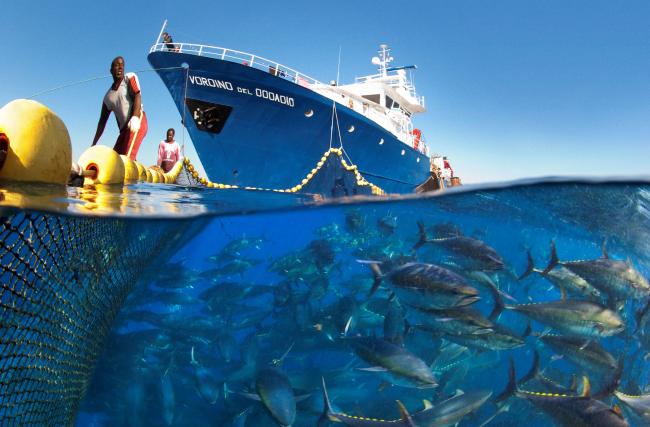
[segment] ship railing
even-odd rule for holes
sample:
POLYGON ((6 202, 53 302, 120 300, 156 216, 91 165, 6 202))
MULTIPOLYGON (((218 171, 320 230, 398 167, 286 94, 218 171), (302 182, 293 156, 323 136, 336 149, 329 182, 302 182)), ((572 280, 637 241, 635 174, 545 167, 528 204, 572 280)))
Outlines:
POLYGON ((400 87, 404 88, 411 97, 416 100, 417 103, 423 107, 424 107, 424 96, 418 96, 416 92, 415 87, 406 77, 398 75, 397 74, 393 75, 384 76, 381 74, 368 75, 370 76, 356 77, 355 79, 355 83, 360 84, 371 82, 375 80, 381 79, 382 82, 390 86, 395 87, 400 87))
POLYGON ((214 58, 249 66, 266 72, 305 87, 309 87, 313 85, 321 85, 321 82, 298 71, 274 61, 252 54, 240 51, 214 46, 198 44, 173 42, 173 47, 168 47, 166 43, 156 43, 151 47, 150 52, 165 51, 189 54, 214 58))

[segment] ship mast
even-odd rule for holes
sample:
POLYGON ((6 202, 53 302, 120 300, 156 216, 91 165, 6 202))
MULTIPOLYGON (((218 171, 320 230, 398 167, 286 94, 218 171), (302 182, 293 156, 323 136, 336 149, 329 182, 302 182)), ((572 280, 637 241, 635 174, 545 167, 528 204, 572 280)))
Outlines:
POLYGON ((394 58, 390 56, 390 47, 386 44, 380 44, 379 57, 373 57, 371 62, 379 67, 379 74, 383 77, 387 77, 388 64, 393 61, 394 58))

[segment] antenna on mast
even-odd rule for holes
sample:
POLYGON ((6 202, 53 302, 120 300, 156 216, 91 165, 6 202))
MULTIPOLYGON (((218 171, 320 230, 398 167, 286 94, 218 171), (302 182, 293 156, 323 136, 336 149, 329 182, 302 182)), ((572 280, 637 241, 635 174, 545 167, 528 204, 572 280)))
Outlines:
POLYGON ((381 76, 386 76, 387 72, 388 64, 393 61, 393 57, 390 56, 390 47, 386 44, 380 44, 379 56, 373 57, 371 62, 379 67, 379 72, 381 76))
POLYGON ((341 62, 341 51, 342 49, 340 44, 339 47, 338 58, 337 69, 336 84, 338 87, 339 83, 340 66, 341 62))

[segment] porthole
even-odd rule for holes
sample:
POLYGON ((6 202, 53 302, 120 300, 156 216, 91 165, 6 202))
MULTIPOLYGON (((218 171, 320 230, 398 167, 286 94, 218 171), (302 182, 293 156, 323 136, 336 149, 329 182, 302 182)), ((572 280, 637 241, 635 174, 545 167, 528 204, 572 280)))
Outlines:
POLYGON ((348 129, 349 134, 350 133, 354 132, 355 128, 353 125, 350 125, 348 129))
POLYGON ((379 142, 379 145, 383 145, 384 144, 384 140, 382 137, 379 142))
POLYGON ((402 156, 405 155, 405 150, 403 150, 405 149, 401 150, 401 154, 402 156))
POLYGON ((418 157, 416 161, 418 164, 420 161, 420 157, 418 157))
POLYGON ((313 116, 314 113, 312 109, 307 109, 304 114, 305 116, 305 117, 309 118, 313 116))

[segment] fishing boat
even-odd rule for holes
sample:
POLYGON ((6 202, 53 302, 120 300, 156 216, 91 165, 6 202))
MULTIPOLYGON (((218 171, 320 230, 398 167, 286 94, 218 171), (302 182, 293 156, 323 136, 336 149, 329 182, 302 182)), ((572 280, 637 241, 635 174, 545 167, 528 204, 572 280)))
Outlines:
MULTIPOLYGON (((149 53, 148 60, 170 92, 209 179, 214 182, 245 187, 276 189, 290 188, 312 176, 323 164, 323 153, 330 153, 332 148, 366 180, 387 193, 410 193, 431 176, 429 150, 421 131, 413 126, 412 116, 425 112, 424 97, 417 95, 410 75, 416 66, 392 66, 393 59, 389 46, 382 44, 371 62, 378 68, 377 73, 357 78, 351 84, 323 83, 303 73, 258 55, 221 47, 181 42, 168 43, 162 37, 164 26, 149 53)), ((319 181, 322 187, 316 191, 327 194, 339 180, 338 171, 320 171, 331 178, 319 181)))

